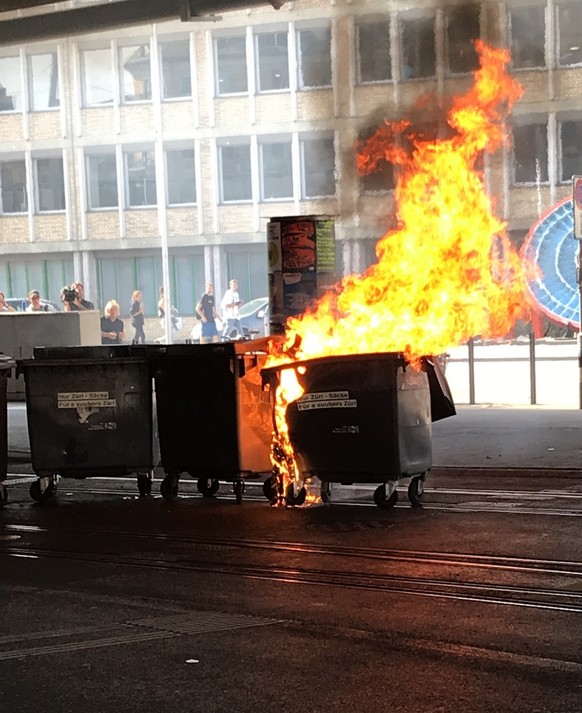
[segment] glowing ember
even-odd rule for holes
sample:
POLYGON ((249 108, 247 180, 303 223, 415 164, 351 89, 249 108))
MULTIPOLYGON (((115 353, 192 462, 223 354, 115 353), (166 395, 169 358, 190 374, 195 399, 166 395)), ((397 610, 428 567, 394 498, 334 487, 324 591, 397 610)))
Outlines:
MULTIPOLYGON (((455 99, 447 117, 451 137, 429 141, 415 135, 409 122, 385 123, 369 140, 358 146, 358 167, 362 174, 374 172, 382 160, 395 165, 396 185, 394 192, 397 228, 383 235, 376 247, 378 261, 363 274, 346 277, 303 316, 287 321, 287 333, 291 339, 301 338, 293 357, 300 359, 355 353, 402 352, 414 363, 421 355, 436 354, 478 335, 489 338, 506 336, 518 319, 527 315, 525 270, 520 259, 505 233, 505 223, 494 215, 492 202, 476 164, 485 152, 494 153, 508 138, 504 121, 523 89, 505 70, 511 57, 507 50, 494 49, 477 40, 480 68, 475 72, 474 85, 466 94, 455 99)), ((292 462, 292 451, 285 422, 285 407, 300 396, 301 389, 290 392, 279 387, 277 424, 279 444, 286 454, 284 462, 292 462)), ((267 367, 291 359, 284 351, 270 356, 267 367)), ((283 468, 285 483, 297 479, 297 466, 283 468)))

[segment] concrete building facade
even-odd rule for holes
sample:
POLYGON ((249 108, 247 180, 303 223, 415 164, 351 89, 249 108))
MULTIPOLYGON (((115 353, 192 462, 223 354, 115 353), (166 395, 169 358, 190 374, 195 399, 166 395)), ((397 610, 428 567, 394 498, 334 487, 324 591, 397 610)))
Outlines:
POLYGON ((162 272, 162 248, 167 245, 173 300, 184 315, 190 313, 209 279, 221 295, 231 277, 238 277, 245 300, 267 293, 266 224, 272 216, 323 214, 336 216, 337 250, 342 273, 360 272, 374 260, 374 244, 390 225, 393 178, 389 165, 379 174, 361 179, 355 167, 354 145, 383 119, 412 115, 418 98, 429 93, 437 100, 418 118, 438 131, 445 97, 469 87, 476 62, 472 40, 477 37, 512 49, 512 69, 526 90, 513 115, 513 146, 485 160, 485 177, 499 212, 518 243, 542 212, 571 192, 571 176, 582 171, 582 4, 577 0, 484 0, 480 2, 377 0, 299 0, 276 10, 268 5, 187 23, 172 21, 0 48, 0 291, 20 297, 33 287, 55 301, 63 284, 79 278, 98 306, 116 297, 125 313, 133 289, 142 289, 149 314, 154 314, 162 272))

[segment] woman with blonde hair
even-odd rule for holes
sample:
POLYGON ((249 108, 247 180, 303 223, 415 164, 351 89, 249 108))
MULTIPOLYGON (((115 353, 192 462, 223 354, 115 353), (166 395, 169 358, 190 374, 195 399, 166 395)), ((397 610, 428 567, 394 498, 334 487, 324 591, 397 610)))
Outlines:
POLYGON ((123 321, 119 320, 119 304, 114 300, 110 300, 106 305, 104 309, 104 315, 101 319, 101 332, 102 344, 108 345, 115 344, 120 344, 125 338, 123 321))

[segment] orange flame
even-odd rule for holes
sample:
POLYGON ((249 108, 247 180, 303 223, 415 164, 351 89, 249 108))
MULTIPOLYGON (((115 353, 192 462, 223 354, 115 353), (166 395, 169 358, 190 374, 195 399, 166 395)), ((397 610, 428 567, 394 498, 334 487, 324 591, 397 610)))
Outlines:
MULTIPOLYGON (((375 171, 382 160, 396 165, 395 199, 397 227, 384 235, 376 245, 378 261, 363 274, 347 276, 303 315, 287 321, 287 335, 302 338, 294 356, 302 360, 329 355, 399 351, 413 361, 426 354, 437 354, 478 335, 489 338, 506 336, 517 320, 528 314, 525 286, 525 270, 519 256, 506 235, 504 222, 495 216, 491 197, 487 193, 482 174, 476 168, 484 153, 494 153, 509 140, 505 120, 524 90, 506 71, 511 53, 476 42, 480 63, 469 92, 455 99, 447 117, 451 137, 429 141, 413 133, 409 121, 385 122, 372 137, 358 146, 357 164, 361 174, 375 171)), ((284 352, 271 356, 268 365, 290 360, 284 352)), ((282 411, 289 402, 285 396, 281 402, 282 411)))

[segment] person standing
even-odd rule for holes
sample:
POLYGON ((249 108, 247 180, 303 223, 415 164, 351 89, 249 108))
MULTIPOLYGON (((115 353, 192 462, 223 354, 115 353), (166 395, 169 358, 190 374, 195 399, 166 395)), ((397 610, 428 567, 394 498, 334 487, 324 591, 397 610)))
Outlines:
POLYGON ((16 311, 16 309, 6 302, 5 296, 3 292, 0 292, 0 312, 3 312, 16 311))
POLYGON ((216 324, 216 319, 220 318, 215 306, 214 288, 212 283, 207 283, 205 291, 196 306, 196 312, 199 316, 201 320, 201 329, 200 344, 206 344, 221 341, 216 324))
POLYGON ((239 309, 243 303, 238 292, 238 279, 232 279, 229 284, 229 288, 225 293, 222 299, 221 304, 222 317, 224 322, 224 327, 222 335, 223 340, 229 340, 235 331, 240 339, 243 335, 243 331, 239 316, 239 309))
POLYGON ((110 300, 106 305, 104 311, 104 315, 101 319, 101 340, 103 345, 120 344, 125 338, 123 321, 119 320, 119 304, 114 300, 110 300))
POLYGON ((145 344, 146 339, 144 329, 144 315, 143 296, 141 290, 135 290, 132 295, 130 312, 131 318, 131 323, 135 331, 133 343, 138 344, 145 344))
POLYGON ((25 312, 55 312, 57 311, 53 306, 46 303, 42 305, 40 294, 38 290, 31 290, 28 295, 29 304, 26 308, 25 312))

